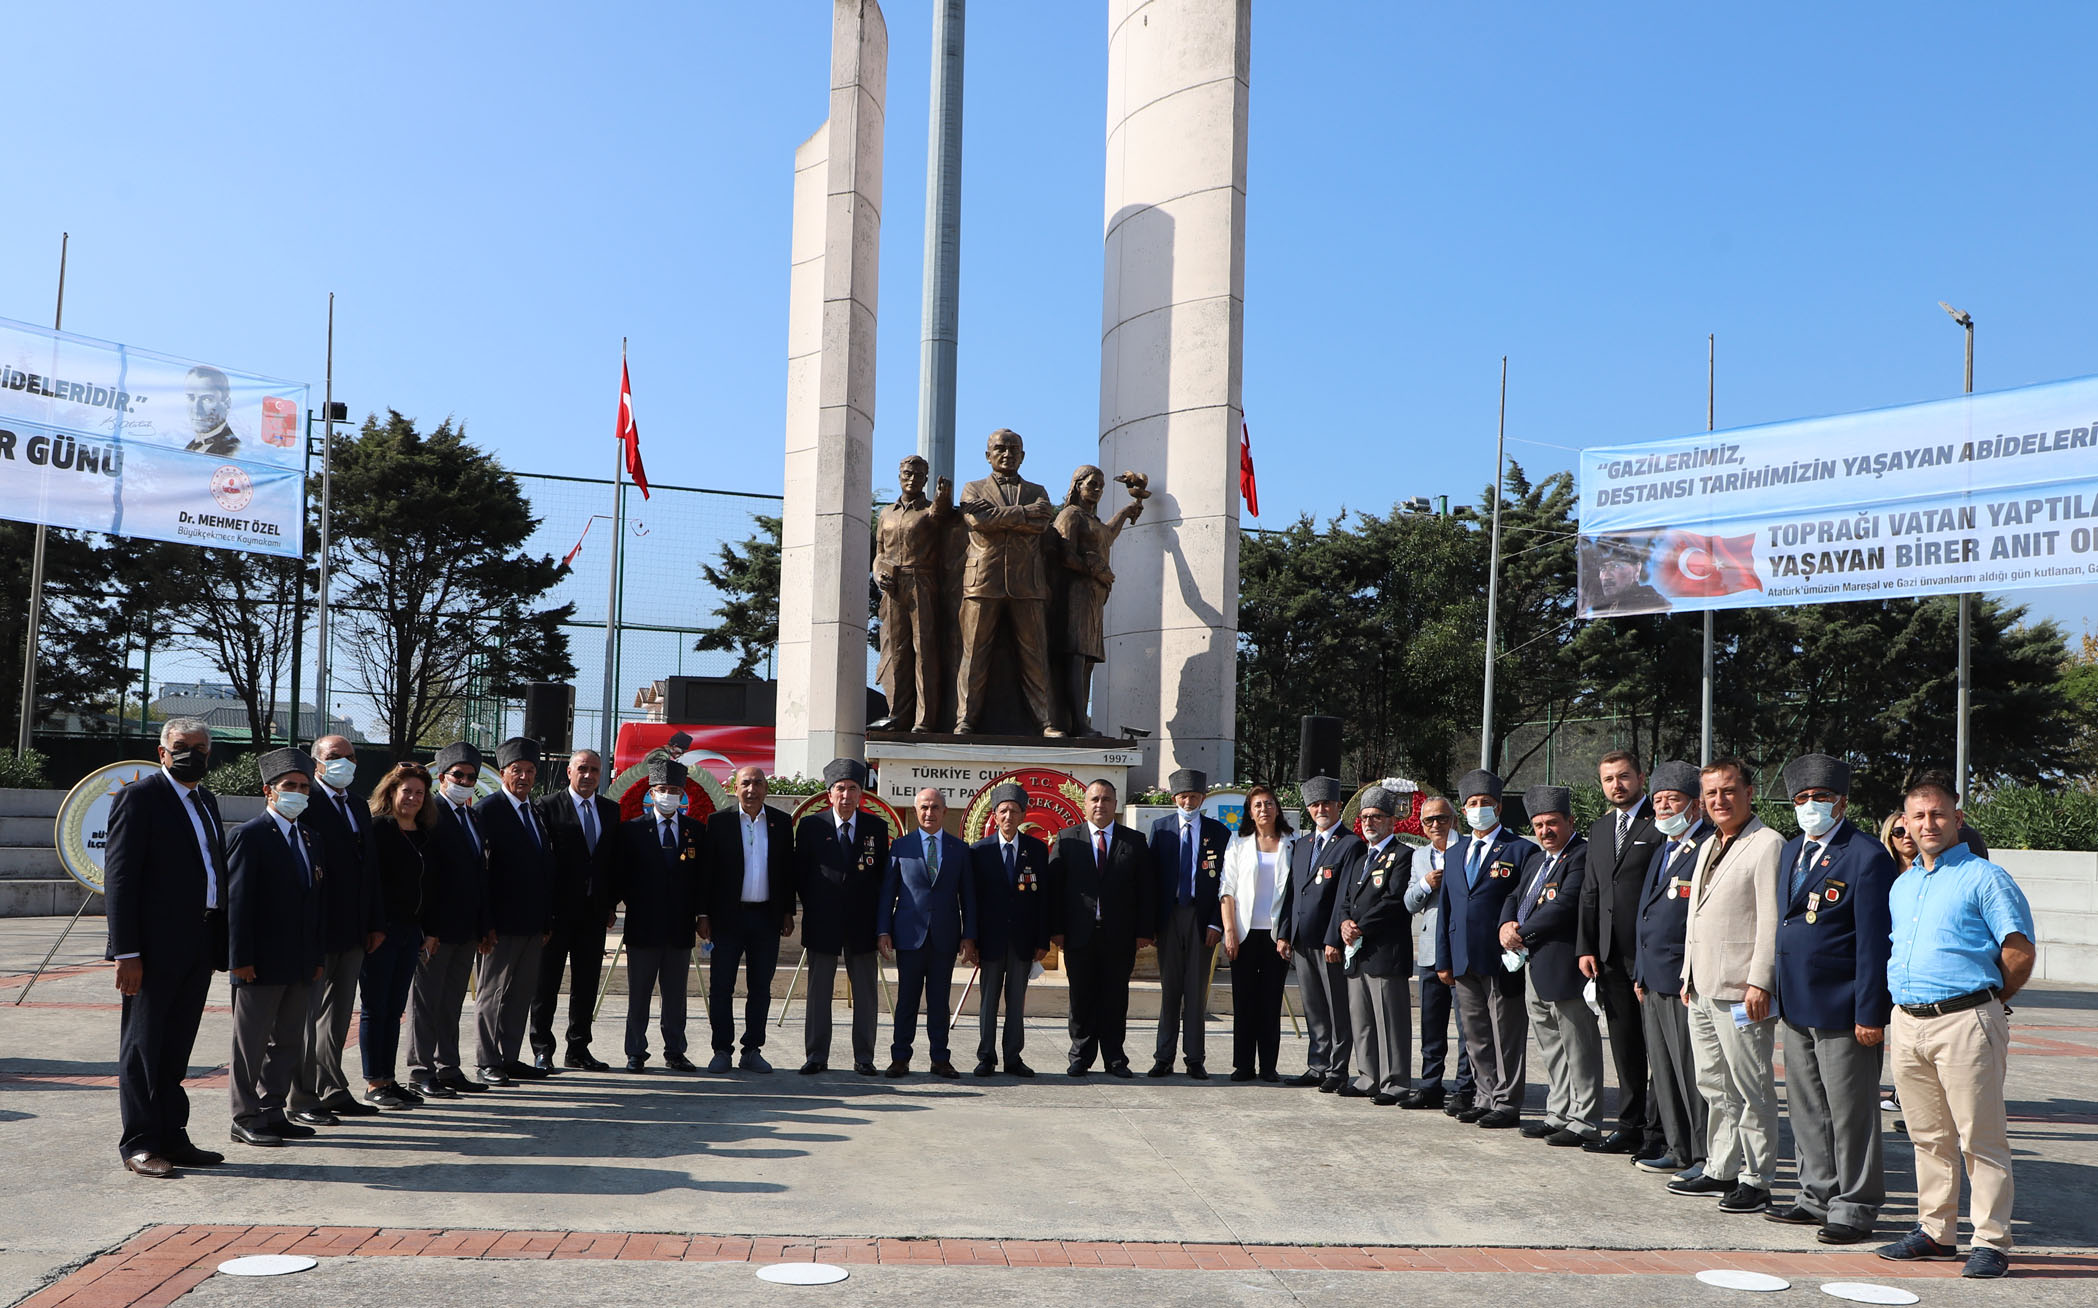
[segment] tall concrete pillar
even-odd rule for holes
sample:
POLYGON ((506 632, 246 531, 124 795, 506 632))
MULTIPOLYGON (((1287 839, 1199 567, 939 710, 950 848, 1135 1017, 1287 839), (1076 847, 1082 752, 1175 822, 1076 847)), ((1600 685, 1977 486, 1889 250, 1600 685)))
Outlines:
POLYGON ((882 12, 875 0, 834 0, 829 119, 796 152, 789 304, 789 343, 778 665, 776 772, 814 777, 832 757, 859 757, 864 750, 875 374, 876 317, 887 40, 882 12))
POLYGON ((1234 777, 1243 281, 1251 0, 1109 0, 1109 39, 1100 464, 1112 476, 1127 468, 1150 474, 1153 497, 1113 550, 1116 581, 1106 612, 1105 663, 1092 717, 1105 735, 1131 726, 1149 731, 1146 768, 1132 774, 1132 785, 1148 785, 1176 766, 1200 768, 1219 781, 1234 777))

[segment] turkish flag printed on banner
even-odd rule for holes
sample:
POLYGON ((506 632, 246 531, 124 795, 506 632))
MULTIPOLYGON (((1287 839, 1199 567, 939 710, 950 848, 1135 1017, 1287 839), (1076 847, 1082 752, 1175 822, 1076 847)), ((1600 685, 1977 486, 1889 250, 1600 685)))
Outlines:
POLYGON ((1250 450, 1250 435, 1246 423, 1242 418, 1242 429, 1240 455, 1240 482, 1242 497, 1250 514, 1258 518, 1257 487, 1253 460, 1250 450))
POLYGON ((649 487, 638 445, 638 427, 633 417, 630 380, 624 356, 622 362, 622 377, 616 435, 624 448, 626 470, 643 495, 645 500, 649 498, 649 487))
POLYGON ((1712 598, 1745 591, 1765 589, 1755 569, 1753 554, 1754 536, 1716 537, 1677 531, 1665 538, 1661 562, 1661 589, 1684 598, 1712 598))

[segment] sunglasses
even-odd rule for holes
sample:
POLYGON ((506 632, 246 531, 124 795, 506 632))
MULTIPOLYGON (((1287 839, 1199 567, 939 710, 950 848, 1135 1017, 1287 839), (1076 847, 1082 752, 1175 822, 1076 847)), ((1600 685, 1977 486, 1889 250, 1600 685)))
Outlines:
POLYGON ((1421 825, 1436 824, 1448 824, 1454 821, 1453 816, 1440 814, 1424 815, 1420 818, 1421 825))
POLYGON ((1904 839, 1908 838, 1908 834, 1905 828, 1901 827, 1896 827, 1891 830, 1891 837, 1898 839, 1904 839))

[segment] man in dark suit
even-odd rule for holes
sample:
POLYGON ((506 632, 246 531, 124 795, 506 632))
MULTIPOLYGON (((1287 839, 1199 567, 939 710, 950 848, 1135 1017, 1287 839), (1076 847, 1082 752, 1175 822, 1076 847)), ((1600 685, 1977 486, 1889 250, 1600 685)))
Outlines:
POLYGON ((1584 979, 1577 964, 1576 946, 1580 897, 1586 874, 1587 843, 1573 831, 1570 787, 1530 786, 1524 797, 1537 845, 1518 873, 1515 891, 1504 900, 1499 934, 1502 947, 1521 958, 1528 989, 1528 1015, 1547 1068, 1547 1103, 1544 1118, 1522 1127, 1523 1135, 1557 1147, 1581 1146, 1601 1139, 1597 1124, 1602 1083, 1601 1036, 1595 1016, 1583 996, 1584 979))
POLYGON ((941 790, 925 787, 914 797, 918 829, 899 839, 890 848, 877 909, 877 945, 884 958, 895 958, 898 974, 891 1062, 883 1074, 893 1079, 908 1074, 921 998, 924 1002, 931 1069, 935 1075, 951 1079, 960 1075, 951 1062, 949 1035, 952 976, 957 953, 972 964, 976 961, 977 904, 968 846, 944 830, 946 807, 941 790))
POLYGON ((1129 986, 1136 951, 1152 943, 1148 933, 1157 919, 1157 880, 1145 842, 1134 830, 1115 821, 1118 793, 1111 782, 1097 779, 1085 791, 1086 821, 1059 834, 1051 852, 1050 877, 1061 890, 1052 905, 1052 942, 1062 948, 1069 989, 1071 1043, 1067 1071, 1072 1077, 1085 1077, 1097 1055, 1111 1075, 1133 1077, 1125 1051, 1129 986))
POLYGON ((1292 841, 1289 875, 1277 916, 1277 950, 1293 964, 1309 1037, 1306 1071, 1290 1084, 1318 1087, 1322 1093, 1337 1093, 1346 1082, 1351 1048, 1351 1021, 1342 951, 1327 944, 1340 889, 1356 873, 1367 850, 1360 838, 1340 823, 1344 800, 1338 779, 1317 776, 1303 781, 1301 792, 1314 829, 1292 841))
POLYGON ((699 1071, 686 1055, 687 987, 702 890, 702 828, 681 812, 686 801, 687 768, 673 759, 654 759, 648 765, 648 811, 620 827, 615 897, 626 904, 624 939, 628 971, 628 1014, 625 1032, 626 1068, 633 1072, 646 1071, 651 997, 660 990, 662 1039, 666 1066, 679 1072, 699 1071))
POLYGON ((1782 776, 1802 831, 1783 846, 1779 892, 1783 905, 1776 935, 1776 983, 1771 1010, 1785 1023, 1786 1099, 1798 1165, 1799 1193, 1792 1206, 1767 1214, 1773 1222, 1821 1226, 1817 1239, 1826 1244, 1855 1244, 1869 1239, 1885 1197, 1879 1094, 1884 1034, 1893 1007, 1887 979, 1892 929, 1888 902, 1897 869, 1881 842, 1846 819, 1850 765, 1825 754, 1810 754, 1789 762, 1782 776))
POLYGON ((553 1028, 564 968, 570 974, 569 1007, 562 1066, 591 1071, 608 1071, 608 1065, 591 1054, 592 1024, 604 962, 606 933, 611 920, 620 841, 612 836, 621 823, 619 805, 598 793, 604 764, 597 750, 574 750, 568 761, 568 787, 534 801, 543 826, 552 840, 555 863, 553 927, 542 956, 530 1017, 530 1039, 536 1068, 551 1072, 556 1044, 553 1028))
POLYGON ((1364 854, 1340 892, 1327 944, 1342 949, 1352 1034, 1351 1045, 1359 1072, 1355 1081, 1337 1092, 1352 1097, 1371 1097, 1377 1106, 1395 1105, 1408 1089, 1411 1042, 1411 999, 1406 980, 1413 966, 1413 943, 1405 897, 1411 878, 1411 851, 1395 834, 1396 817, 1408 803, 1401 794, 1375 785, 1364 792, 1359 811, 1366 839, 1364 854))
POLYGON ((178 1166, 205 1167, 224 1162, 224 1154, 198 1148, 187 1133, 189 1103, 182 1084, 214 970, 226 969, 225 849, 216 800, 200 783, 209 766, 210 732, 197 718, 174 718, 163 724, 158 751, 161 769, 119 790, 110 808, 104 856, 104 887, 108 958, 116 962, 115 983, 121 997, 118 1074, 122 1127, 118 1151, 129 1171, 152 1178, 169 1178, 178 1166))
POLYGON ((1020 830, 1029 805, 1025 788, 1006 782, 992 792, 993 831, 970 848, 977 906, 977 939, 981 970, 979 986, 979 1037, 975 1076, 991 1076, 996 1070, 995 1058, 1001 1046, 1006 1073, 1023 1078, 1035 1075, 1021 1057, 1024 1046, 1026 993, 1034 965, 1046 957, 1049 941, 1049 908, 1056 891, 1049 881, 1049 849, 1045 842, 1020 830), (1002 1046, 996 1042, 1001 1002, 1004 1010, 1002 1046))
POLYGON ((1172 772, 1167 783, 1177 812, 1154 821, 1148 841, 1158 883, 1159 920, 1156 930, 1161 993, 1154 1061, 1147 1075, 1157 1079, 1171 1075, 1177 1042, 1181 1044, 1190 1079, 1205 1080, 1207 1002, 1213 954, 1223 932, 1218 890, 1224 852, 1232 837, 1228 827, 1200 811, 1208 789, 1207 775, 1197 770, 1183 769, 1172 772))
POLYGON ((439 788, 429 802, 436 804, 437 820, 428 835, 422 903, 422 949, 410 995, 410 1035, 407 1058, 413 1095, 447 1100, 488 1088, 464 1073, 459 1045, 461 1015, 476 958, 489 950, 488 844, 472 802, 484 756, 470 743, 456 740, 438 751, 431 769, 439 788))
POLYGON ((1047 624, 1048 589, 1041 540, 1057 512, 1045 489, 1018 476, 1025 452, 1021 436, 1007 428, 990 435, 986 452, 993 476, 966 483, 957 503, 967 530, 967 550, 959 618, 960 648, 956 734, 969 734, 978 728, 1000 626, 1010 630, 1019 688, 1030 714, 1046 738, 1066 735, 1055 723, 1048 677, 1047 624))
POLYGON ((1699 770, 1685 761, 1658 764, 1651 778, 1651 798, 1660 845, 1651 856, 1643 884, 1637 919, 1637 950, 1632 979, 1640 1002, 1653 1094, 1665 1141, 1663 1150, 1636 1158, 1635 1166, 1650 1172, 1675 1174, 1687 1181, 1700 1177, 1707 1150, 1708 1107, 1697 1086, 1687 1007, 1683 998, 1684 938, 1698 849, 1714 832, 1701 811, 1699 770))
POLYGON ((739 971, 747 972, 742 1057, 745 1070, 768 1072, 772 1069, 762 1055, 781 940, 793 932, 794 918, 793 832, 788 816, 765 805, 767 782, 762 768, 747 764, 733 773, 737 807, 708 817, 701 859, 703 881, 697 935, 713 942, 709 1003, 713 1055, 707 1072, 728 1073, 736 1045, 735 994, 739 971))
POLYGON ((1618 1129, 1584 1146, 1589 1152, 1654 1158, 1665 1150, 1664 1135, 1650 1086, 1641 1010, 1631 975, 1636 960, 1638 907, 1652 853, 1660 843, 1638 757, 1628 750, 1605 753, 1598 765, 1601 788, 1612 807, 1594 822, 1586 843, 1587 874, 1581 890, 1576 944, 1580 974, 1596 981, 1597 996, 1608 1023, 1609 1041, 1618 1087, 1618 1129))
POLYGON ((338 1125, 341 1117, 374 1116, 381 1110, 356 1098, 341 1063, 366 956, 385 940, 377 851, 367 797, 351 788, 357 767, 354 746, 344 735, 330 735, 313 742, 314 775, 310 799, 299 824, 320 848, 320 863, 328 872, 321 880, 323 975, 312 989, 312 1035, 289 1095, 290 1121, 307 1126, 338 1125))
POLYGON ((540 956, 552 929, 555 864, 550 838, 529 802, 542 752, 537 741, 519 737, 504 741, 496 753, 502 788, 475 806, 489 854, 489 914, 493 940, 478 965, 475 977, 477 1078, 483 1085, 508 1086, 518 1079, 540 1079, 549 1073, 521 1061, 531 999, 535 993, 540 956))
POLYGON ((233 1032, 229 1076, 233 1141, 256 1146, 280 1147, 286 1139, 313 1137, 313 1126, 290 1122, 285 1115, 287 1095, 310 1038, 311 991, 323 974, 323 899, 320 887, 328 874, 321 843, 312 839, 299 822, 310 802, 312 758, 297 749, 278 749, 258 759, 268 811, 236 828, 227 844, 229 960, 232 983, 233 1032))
POLYGON ((1506 1129, 1519 1125, 1528 1029, 1521 976, 1504 965, 1499 935, 1503 908, 1535 846, 1505 829, 1500 821, 1503 783, 1495 773, 1477 768, 1460 779, 1457 788, 1469 834, 1452 848, 1438 902, 1440 918, 1436 949, 1437 978, 1454 987, 1461 1027, 1475 1074, 1475 1103, 1456 1117, 1488 1129, 1506 1129))
POLYGON ((835 980, 841 961, 847 974, 852 1010, 851 1043, 855 1070, 863 1075, 874 1075, 874 1054, 879 1018, 878 965, 876 916, 891 837, 883 818, 859 811, 868 774, 864 762, 836 758, 823 769, 830 806, 803 818, 795 837, 795 882, 802 913, 802 941, 807 954, 807 985, 805 1009, 805 1075, 827 1070, 832 1040, 835 980))

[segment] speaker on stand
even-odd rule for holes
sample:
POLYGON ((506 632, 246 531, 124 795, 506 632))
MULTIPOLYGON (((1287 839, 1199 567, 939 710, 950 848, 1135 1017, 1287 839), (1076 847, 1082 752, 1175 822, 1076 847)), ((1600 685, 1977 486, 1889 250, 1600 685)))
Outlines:
POLYGON ((524 686, 523 736, 539 741, 549 760, 559 756, 564 762, 572 747, 575 691, 573 685, 565 683, 531 682, 524 686))
POLYGON ((1319 775, 1340 779, 1342 744, 1342 719, 1336 716, 1320 715, 1305 715, 1301 720, 1300 753, 1298 771, 1300 781, 1319 775))

